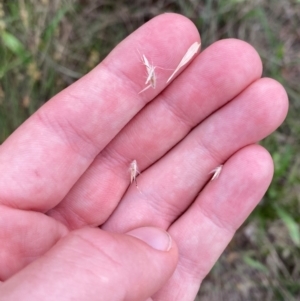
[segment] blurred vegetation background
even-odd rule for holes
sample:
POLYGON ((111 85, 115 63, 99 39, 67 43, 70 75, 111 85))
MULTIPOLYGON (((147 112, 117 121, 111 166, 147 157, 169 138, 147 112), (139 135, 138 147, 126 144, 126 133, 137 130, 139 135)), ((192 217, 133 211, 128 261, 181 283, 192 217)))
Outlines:
POLYGON ((290 103, 290 111, 284 124, 262 143, 271 153, 275 162, 275 173, 272 185, 258 207, 239 231, 209 275, 203 283, 197 300, 300 300, 300 234, 299 230, 300 212, 300 156, 296 156, 300 151, 300 13, 300 0, 138 0, 134 1, 118 0, 51 0, 22 0, 8 1, 0 0, 0 143, 4 141, 6 137, 47 100, 52 96, 75 81, 101 61, 115 45, 137 28, 158 14, 169 11, 180 13, 188 17, 195 23, 202 35, 202 50, 218 39, 233 37, 247 41, 255 47, 263 60, 264 68, 264 76, 275 78, 284 85, 289 95, 290 103))

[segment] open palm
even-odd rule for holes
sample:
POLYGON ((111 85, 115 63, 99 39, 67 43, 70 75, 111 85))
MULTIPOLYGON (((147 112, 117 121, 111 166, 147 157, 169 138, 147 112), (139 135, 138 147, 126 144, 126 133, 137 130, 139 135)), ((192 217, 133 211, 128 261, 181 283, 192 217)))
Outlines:
POLYGON ((184 17, 173 14, 164 14, 147 23, 118 45, 104 61, 88 74, 50 100, 7 139, 0 148, 0 246, 0 294, 8 300, 30 300, 144 300, 150 297, 156 301, 168 300, 193 301, 202 279, 206 276, 238 228, 261 199, 271 181, 273 170, 272 160, 268 152, 256 143, 268 135, 280 125, 287 113, 287 96, 282 86, 272 79, 261 79, 262 66, 259 56, 251 46, 242 41, 231 39, 216 42, 196 57, 186 69, 167 86, 167 80, 189 47, 200 38, 193 24, 184 17), (172 247, 163 252, 153 249, 135 237, 144 236, 136 228, 147 227, 148 235, 156 227, 167 230, 173 240, 172 247), (146 70, 138 57, 143 53, 156 68, 156 88, 139 93, 145 86, 146 70), (130 182, 129 166, 136 159, 142 174, 138 177, 138 187, 130 182), (212 182, 210 172, 221 164, 225 164, 219 177, 212 182))

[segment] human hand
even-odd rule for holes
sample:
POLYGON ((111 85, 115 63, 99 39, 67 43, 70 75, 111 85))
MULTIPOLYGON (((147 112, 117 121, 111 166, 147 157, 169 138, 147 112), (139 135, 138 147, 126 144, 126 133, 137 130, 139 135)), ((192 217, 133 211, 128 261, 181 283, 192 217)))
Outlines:
POLYGON ((255 50, 244 42, 232 39, 216 42, 202 53, 167 87, 166 82, 172 71, 157 69, 157 87, 138 94, 145 86, 145 68, 136 55, 144 53, 153 65, 173 70, 190 45, 199 39, 198 32, 190 21, 180 15, 164 14, 147 23, 118 45, 103 62, 83 78, 54 97, 12 134, 0 147, 0 164, 2 172, 0 183, 1 223, 0 227, 1 253, 0 295, 5 300, 31 299, 36 300, 144 300, 151 296, 153 300, 193 300, 201 282, 231 239, 235 231, 243 222, 262 197, 272 178, 272 161, 268 153, 255 143, 273 132, 284 119, 287 109, 287 97, 283 88, 274 80, 261 78, 261 62, 255 50), (138 187, 129 184, 128 168, 133 159, 137 160, 142 173, 138 178, 138 187), (219 179, 208 182, 211 176, 209 172, 221 164, 225 164, 219 179), (167 234, 156 228, 140 228, 145 226, 166 229, 173 238, 170 246, 167 234), (148 242, 154 249, 132 235, 148 242))

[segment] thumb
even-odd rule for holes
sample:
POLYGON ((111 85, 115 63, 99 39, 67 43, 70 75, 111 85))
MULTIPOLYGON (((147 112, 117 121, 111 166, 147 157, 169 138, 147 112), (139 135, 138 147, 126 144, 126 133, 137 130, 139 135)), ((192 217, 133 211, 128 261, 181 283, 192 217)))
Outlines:
POLYGON ((131 231, 126 234, 119 234, 109 233, 99 229, 85 228, 71 232, 57 243, 54 247, 41 257, 10 278, 0 286, 0 294, 3 300, 22 300, 27 299, 32 301, 39 300, 81 300, 140 301, 144 301, 156 292, 169 279, 176 267, 178 254, 177 249, 169 234, 161 229, 150 227, 143 227, 131 231))

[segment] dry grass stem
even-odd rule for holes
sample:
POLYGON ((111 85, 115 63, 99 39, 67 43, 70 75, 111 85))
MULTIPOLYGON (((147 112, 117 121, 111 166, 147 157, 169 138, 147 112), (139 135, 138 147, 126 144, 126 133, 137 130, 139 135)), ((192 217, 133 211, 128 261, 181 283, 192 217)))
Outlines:
POLYGON ((136 180, 137 176, 141 173, 140 172, 138 168, 137 162, 138 161, 134 160, 130 163, 130 175, 131 185, 134 181, 136 186, 136 187, 139 192, 144 196, 145 196, 140 189, 137 184, 137 178, 136 180))
POLYGON ((138 169, 137 161, 135 160, 133 160, 130 165, 130 175, 131 185, 134 181, 137 187, 138 187, 137 185, 137 181, 136 179, 137 177, 140 173, 138 169))
POLYGON ((144 54, 142 56, 142 62, 143 64, 146 68, 147 74, 147 78, 145 82, 146 86, 148 83, 149 85, 144 88, 144 89, 139 92, 139 94, 145 91, 151 87, 154 89, 156 88, 156 78, 155 69, 156 67, 150 64, 148 60, 144 54))
POLYGON ((221 165, 211 171, 210 173, 213 173, 213 177, 211 178, 211 182, 212 181, 218 178, 222 170, 223 166, 224 165, 221 165))
POLYGON ((187 51, 178 65, 175 70, 172 74, 167 81, 167 83, 171 81, 171 80, 179 70, 182 67, 188 63, 199 50, 201 45, 201 43, 196 42, 192 44, 187 51))

